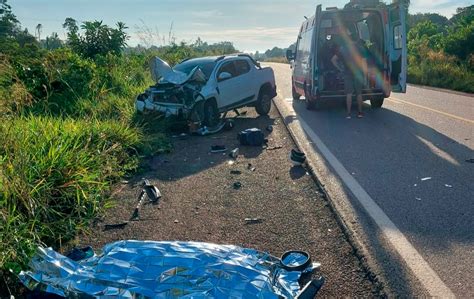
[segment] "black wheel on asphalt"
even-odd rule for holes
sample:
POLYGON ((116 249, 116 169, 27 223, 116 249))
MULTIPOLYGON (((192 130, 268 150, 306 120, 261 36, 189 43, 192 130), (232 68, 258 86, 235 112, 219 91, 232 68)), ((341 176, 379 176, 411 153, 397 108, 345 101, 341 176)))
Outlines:
POLYGON ((216 102, 212 100, 208 100, 204 105, 204 114, 203 125, 210 127, 216 126, 219 122, 220 116, 220 114, 217 108, 216 102))
POLYGON ((321 99, 316 97, 316 98, 310 95, 306 87, 305 88, 305 97, 306 109, 309 110, 320 110, 322 105, 321 100, 321 99))
POLYGON ((259 95, 259 98, 255 106, 256 111, 259 115, 263 116, 268 115, 271 109, 272 99, 269 94, 269 93, 264 90, 262 90, 259 95))
POLYGON ((292 88, 292 96, 293 100, 297 101, 300 100, 301 95, 297 93, 293 85, 292 88))
POLYGON ((371 104, 371 108, 377 109, 382 107, 382 106, 384 102, 384 97, 375 97, 370 99, 371 104))

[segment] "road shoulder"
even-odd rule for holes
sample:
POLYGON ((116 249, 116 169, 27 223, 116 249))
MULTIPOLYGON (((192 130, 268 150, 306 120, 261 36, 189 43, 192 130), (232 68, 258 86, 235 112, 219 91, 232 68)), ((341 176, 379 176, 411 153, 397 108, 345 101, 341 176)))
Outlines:
POLYGON ((419 283, 416 277, 406 269, 406 265, 385 239, 375 223, 370 220, 370 216, 365 212, 363 207, 351 199, 352 194, 316 146, 303 128, 293 110, 288 107, 284 99, 275 99, 275 103, 287 126, 290 133, 297 144, 307 155, 309 165, 323 191, 326 195, 330 204, 348 239, 354 248, 356 253, 366 270, 374 281, 381 284, 384 290, 390 297, 395 296, 408 297, 429 295, 423 288, 419 287, 419 283))
POLYGON ((203 241, 224 244, 233 244, 267 251, 277 256, 290 249, 308 250, 314 260, 322 264, 320 273, 327 279, 319 295, 323 297, 370 297, 383 295, 378 285, 374 283, 354 253, 354 249, 347 240, 328 203, 311 176, 303 168, 293 167, 288 158, 288 153, 295 145, 277 111, 273 110, 270 117, 256 117, 252 109, 248 109, 247 116, 236 119, 234 130, 207 137, 190 137, 183 140, 175 139, 173 154, 155 157, 149 161, 150 170, 117 187, 114 197, 116 204, 90 232, 77 240, 77 244, 90 245, 97 249, 110 242, 123 239, 203 241), (142 177, 147 178, 160 189, 163 197, 158 206, 146 205, 141 210, 142 221, 130 222, 124 229, 104 231, 104 224, 127 220, 134 209, 142 177), (277 147, 271 151, 257 147, 240 147, 235 137, 239 130, 254 127, 264 129, 272 124, 273 132, 266 132, 270 147, 277 147), (232 165, 227 154, 210 154, 209 147, 217 144, 225 145, 229 151, 239 146, 241 155, 232 165), (263 219, 261 223, 248 225, 243 220, 248 217, 263 219), (233 187, 234 182, 240 182, 242 187, 236 191, 233 187), (240 171, 240 174, 230 174, 231 170, 240 171))

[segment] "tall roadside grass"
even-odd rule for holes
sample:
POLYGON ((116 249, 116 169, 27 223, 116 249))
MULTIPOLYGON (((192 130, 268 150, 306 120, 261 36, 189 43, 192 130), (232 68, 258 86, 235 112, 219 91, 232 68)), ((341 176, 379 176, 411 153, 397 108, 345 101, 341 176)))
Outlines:
MULTIPOLYGON (((167 133, 178 125, 157 115, 138 116, 135 112, 134 98, 153 83, 149 71, 149 59, 156 54, 173 64, 185 58, 211 54, 199 51, 185 44, 169 46, 154 52, 97 56, 93 59, 82 57, 68 48, 38 52, 33 57, 0 55, 0 277, 5 278, 10 286, 17 286, 14 275, 10 275, 10 270, 17 272, 25 268, 37 245, 52 246, 57 249, 70 240, 79 232, 87 228, 90 222, 101 214, 107 206, 109 191, 122 175, 134 173, 140 165, 140 157, 172 150, 167 133)), ((0 297, 5 294, 2 289, 4 280, 0 279, 0 297)))
POLYGON ((425 49, 423 57, 418 59, 414 56, 409 56, 408 77, 408 82, 417 84, 444 88, 466 92, 474 93, 474 69, 470 68, 468 64, 459 62, 458 59, 453 56, 448 55, 441 51, 436 51, 425 49))
POLYGON ((141 134, 139 129, 116 121, 80 120, 35 116, 25 116, 0 123, 0 134, 2 141, 0 145, 0 217, 3 224, 0 228, 0 243, 2 247, 0 254, 0 268, 18 270, 24 266, 35 247, 39 244, 58 246, 61 242, 72 237, 102 210, 105 196, 111 185, 127 172, 136 169, 139 159, 134 155, 141 142, 141 134))
POLYGON ((46 52, 39 58, 30 59, 0 56, 0 243, 0 297, 5 294, 3 290, 4 277, 10 286, 17 286, 10 271, 17 272, 25 268, 37 245, 52 246, 57 249, 70 240, 80 231, 87 229, 91 221, 100 215, 107 206, 110 188, 125 174, 131 174, 138 169, 141 156, 170 150, 171 146, 166 132, 166 122, 157 115, 144 119, 135 114, 134 97, 152 84, 148 68, 148 58, 144 55, 133 54, 120 56, 109 55, 93 60, 81 57, 66 48, 46 52))

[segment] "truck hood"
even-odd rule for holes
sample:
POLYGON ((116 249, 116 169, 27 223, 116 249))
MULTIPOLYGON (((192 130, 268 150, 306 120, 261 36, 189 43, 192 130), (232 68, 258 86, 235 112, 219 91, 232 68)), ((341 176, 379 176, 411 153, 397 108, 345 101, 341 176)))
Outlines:
POLYGON ((155 82, 160 83, 170 83, 178 85, 182 85, 188 82, 193 81, 205 83, 207 80, 205 75, 199 67, 196 67, 188 74, 178 71, 173 70, 167 62, 163 60, 158 57, 153 57, 150 62, 151 75, 155 82))

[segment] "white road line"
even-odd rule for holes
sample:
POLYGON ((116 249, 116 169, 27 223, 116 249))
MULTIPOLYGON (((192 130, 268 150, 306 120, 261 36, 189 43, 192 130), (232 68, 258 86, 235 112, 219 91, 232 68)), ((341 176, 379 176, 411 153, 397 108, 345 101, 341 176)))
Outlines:
POLYGON ((388 240, 429 293, 432 297, 451 298, 455 298, 455 295, 423 258, 392 221, 388 217, 371 197, 345 168, 326 146, 323 142, 304 120, 297 115, 286 100, 281 102, 292 115, 285 115, 283 117, 291 116, 290 130, 294 131, 291 127, 298 126, 303 129, 311 140, 344 183, 351 191, 354 196, 360 203, 375 222, 383 233, 384 237, 388 240))

